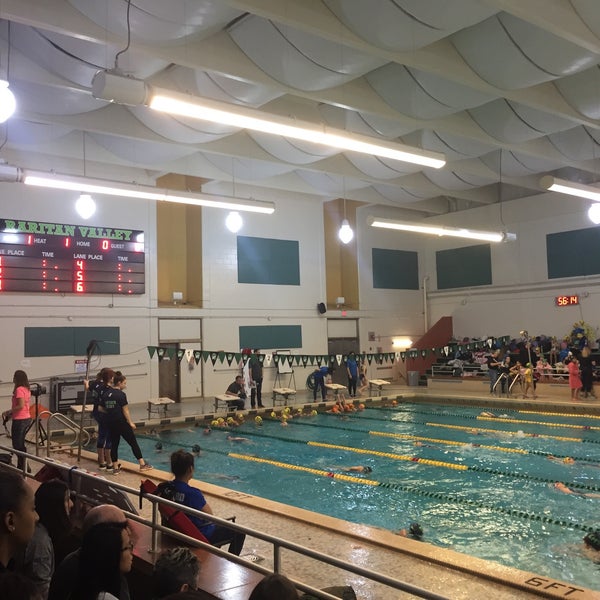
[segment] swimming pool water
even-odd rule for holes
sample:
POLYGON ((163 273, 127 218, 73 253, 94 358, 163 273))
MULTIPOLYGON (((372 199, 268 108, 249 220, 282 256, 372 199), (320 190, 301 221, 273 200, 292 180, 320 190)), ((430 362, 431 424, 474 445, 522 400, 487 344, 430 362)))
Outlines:
MULTIPOLYGON (((217 430, 204 436, 202 428, 180 429, 137 435, 144 454, 156 467, 169 471, 169 452, 181 447, 190 450, 195 443, 203 449, 196 463, 196 478, 223 486, 355 522, 396 530, 416 520, 423 526, 425 541, 478 557, 594 589, 600 589, 600 568, 583 555, 581 541, 588 528, 600 527, 599 500, 560 493, 553 487, 553 481, 565 481, 580 491, 600 493, 600 418, 500 410, 497 418, 485 420, 478 416, 482 409, 417 404, 411 402, 391 409, 373 408, 344 417, 329 414, 291 419, 289 427, 265 420, 261 427, 250 421, 233 431, 217 430), (325 475, 356 464, 372 467, 371 474, 349 473, 351 481, 325 475), (575 465, 547 458, 548 454, 576 457, 575 465), (318 473, 278 466, 260 459, 313 470, 318 473), (227 441, 229 435, 247 437, 247 442, 227 441), (164 450, 158 454, 154 447, 160 441, 164 450), (375 481, 381 485, 366 485, 364 481, 375 481), (230 454, 246 455, 248 461, 230 454)), ((121 445, 122 458, 131 458, 127 445, 121 445)))

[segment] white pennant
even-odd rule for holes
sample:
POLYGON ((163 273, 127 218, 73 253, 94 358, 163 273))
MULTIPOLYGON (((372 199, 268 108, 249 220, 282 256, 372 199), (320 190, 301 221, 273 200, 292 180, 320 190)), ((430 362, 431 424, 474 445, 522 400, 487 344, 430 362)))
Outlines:
POLYGON ((493 344, 493 340, 492 338, 488 338, 487 340, 487 344, 490 349, 491 349, 493 344))
POLYGON ((446 345, 443 349, 445 356, 448 356, 449 352, 449 347, 447 346, 446 345))
POLYGON ((265 355, 264 363, 268 366, 270 366, 272 361, 273 356, 271 355, 273 354, 269 353, 265 355))
POLYGON ((343 355, 339 354, 337 354, 336 356, 336 360, 339 367, 340 364, 341 366, 342 360, 343 355))
POLYGON ((193 354, 193 350, 191 349, 185 349, 185 353, 184 355, 187 362, 188 362, 192 361, 194 357, 193 354))

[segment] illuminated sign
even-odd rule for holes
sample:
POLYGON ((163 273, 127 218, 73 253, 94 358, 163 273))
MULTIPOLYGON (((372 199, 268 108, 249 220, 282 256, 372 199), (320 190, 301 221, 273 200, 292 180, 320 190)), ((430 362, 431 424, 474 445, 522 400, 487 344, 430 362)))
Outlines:
POLYGON ((0 292, 99 294, 122 294, 126 295, 141 294, 145 293, 144 231, 103 227, 70 225, 22 220, 0 219, 0 292))
POLYGON ((563 295, 555 297, 555 305, 560 307, 578 305, 580 304, 579 297, 578 295, 563 295))

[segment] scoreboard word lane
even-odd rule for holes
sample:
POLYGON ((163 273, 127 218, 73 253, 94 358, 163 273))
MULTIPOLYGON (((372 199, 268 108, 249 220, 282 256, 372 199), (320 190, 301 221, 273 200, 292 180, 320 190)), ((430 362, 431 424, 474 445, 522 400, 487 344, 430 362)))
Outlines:
POLYGON ((145 271, 144 232, 139 230, 120 229, 7 219, 0 219, 0 292, 36 292, 89 294, 143 294, 145 290, 145 271))

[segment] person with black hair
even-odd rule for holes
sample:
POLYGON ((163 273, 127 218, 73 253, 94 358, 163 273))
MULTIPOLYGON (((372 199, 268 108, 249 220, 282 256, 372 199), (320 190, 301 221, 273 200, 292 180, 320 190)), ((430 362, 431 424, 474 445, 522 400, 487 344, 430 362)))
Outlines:
POLYGON ((259 408, 263 408, 262 399, 263 367, 263 365, 259 357, 260 351, 259 349, 254 349, 253 354, 249 362, 249 369, 251 389, 251 407, 255 408, 257 404, 259 408))
POLYGON ((68 553, 72 552, 80 545, 76 536, 72 534, 73 526, 70 519, 70 514, 73 504, 71 500, 69 486, 59 478, 42 483, 35 493, 35 507, 39 517, 33 536, 27 545, 19 571, 31 579, 37 586, 43 598, 47 598, 51 580, 56 565, 60 563, 68 553))
MULTIPOLYGON (((32 421, 30 411, 31 390, 27 374, 22 370, 15 370, 13 377, 13 384, 12 405, 10 410, 4 412, 2 416, 5 424, 8 420, 12 419, 11 432, 12 446, 15 450, 26 452, 25 436, 31 425, 32 421)), ((17 464, 19 469, 23 469, 26 463, 26 459, 22 456, 17 456, 17 464)))
MULTIPOLYGON (((171 470, 175 478, 167 484, 172 490, 163 484, 159 488, 162 496, 183 505, 211 515, 213 511, 200 490, 188 484, 194 474, 194 455, 181 449, 174 452, 171 456, 171 470)), ((229 552, 236 555, 240 555, 245 539, 245 534, 236 531, 189 514, 188 517, 201 533, 214 545, 219 545, 223 542, 229 541, 229 552)))
POLYGON ((181 547, 166 549, 161 553, 154 564, 153 573, 153 588, 155 596, 157 600, 174 593, 191 590, 194 591, 197 587, 197 581, 200 570, 200 564, 197 557, 189 548, 181 547))
POLYGON ((118 373, 113 378, 113 388, 106 390, 102 395, 102 402, 107 414, 107 420, 111 438, 111 461, 114 467, 110 472, 107 465, 107 472, 119 473, 118 456, 118 450, 121 437, 129 444, 135 457, 139 463, 140 472, 154 468, 144 459, 134 432, 136 426, 130 415, 127 398, 125 392, 127 381, 125 375, 118 373))
POLYGON ((299 596, 295 586, 288 578, 281 574, 275 573, 267 576, 257 584, 251 593, 248 600, 298 600, 299 596))
POLYGON ((18 554, 24 550, 33 535, 38 516, 35 507, 34 495, 32 489, 19 474, 6 470, 0 470, 0 573, 14 569, 14 561, 18 554))
POLYGON ((326 389, 325 384, 330 381, 330 376, 334 373, 334 368, 324 365, 314 371, 313 374, 314 385, 313 392, 313 402, 316 402, 319 388, 321 389, 322 400, 325 401, 326 397, 326 389))
POLYGON ((227 399, 227 404, 235 407, 239 410, 244 410, 245 406, 246 392, 244 386, 243 379, 242 375, 238 375, 232 383, 228 387, 225 393, 227 396, 231 396, 231 400, 227 399))
POLYGON ((114 523, 101 523, 90 528, 84 535, 79 555, 79 565, 73 593, 69 596, 69 600, 120 600, 121 577, 131 570, 133 558, 133 546, 127 526, 114 523))
POLYGON ((600 529, 595 529, 594 531, 587 533, 583 540, 585 549, 590 558, 591 558, 596 562, 600 562, 600 529))
POLYGON ((96 446, 98 458, 98 466, 100 470, 112 470, 113 466, 110 454, 111 444, 111 437, 107 420, 107 412, 103 402, 102 397, 105 391, 112 387, 115 373, 111 368, 103 368, 97 375, 95 380, 91 382, 84 380, 84 384, 91 393, 93 410, 92 411, 92 416, 98 425, 96 446))

